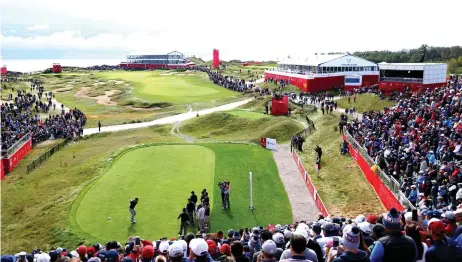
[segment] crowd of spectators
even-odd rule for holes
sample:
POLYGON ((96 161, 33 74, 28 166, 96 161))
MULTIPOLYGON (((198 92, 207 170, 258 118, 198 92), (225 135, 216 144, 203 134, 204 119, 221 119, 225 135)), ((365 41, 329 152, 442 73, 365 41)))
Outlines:
POLYGON ((223 75, 218 71, 213 70, 207 67, 198 67, 197 69, 201 71, 205 72, 208 74, 209 78, 213 83, 221 86, 230 90, 241 92, 249 91, 253 89, 255 85, 255 81, 250 81, 246 82, 245 80, 237 78, 235 78, 231 76, 225 76, 223 75))
MULTIPOLYGON (((1 115, 1 136, 2 150, 8 149, 24 136, 30 133, 32 140, 33 145, 49 139, 66 138, 73 138, 83 134, 83 127, 86 122, 86 117, 84 113, 76 108, 66 111, 64 104, 56 105, 54 101, 52 92, 46 92, 41 82, 29 79, 31 86, 31 91, 19 90, 15 90, 11 87, 11 92, 5 101, 2 100, 0 105, 1 115), (51 114, 51 112, 60 112, 59 114, 51 114)), ((6 79, 2 81, 2 87, 4 91, 8 90, 7 83, 13 81, 25 81, 22 79, 6 79)))
POLYGON ((153 241, 136 236, 129 237, 126 243, 111 241, 105 244, 81 245, 75 249, 52 248, 46 252, 37 249, 29 253, 22 251, 14 255, 3 255, 0 262, 136 262, 140 261, 147 262, 254 262, 310 262, 339 262, 343 261, 378 262, 394 261, 405 262, 425 261, 429 262, 444 261, 451 262, 462 261, 462 208, 456 212, 448 211, 442 215, 413 212, 400 212, 393 208, 384 214, 367 216, 361 215, 351 219, 340 217, 324 217, 320 215, 316 221, 302 221, 286 225, 269 225, 265 228, 259 226, 237 230, 219 231, 215 233, 189 233, 170 240, 166 237, 159 240, 153 241))
POLYGON ((364 113, 363 118, 344 125, 359 144, 367 150, 367 154, 375 161, 380 169, 400 183, 405 194, 410 202, 423 211, 442 213, 448 210, 455 210, 458 202, 462 201, 462 171, 461 167, 462 153, 462 93, 462 80, 454 76, 445 86, 412 95, 405 92, 400 95, 396 106, 380 111, 373 111, 364 113))

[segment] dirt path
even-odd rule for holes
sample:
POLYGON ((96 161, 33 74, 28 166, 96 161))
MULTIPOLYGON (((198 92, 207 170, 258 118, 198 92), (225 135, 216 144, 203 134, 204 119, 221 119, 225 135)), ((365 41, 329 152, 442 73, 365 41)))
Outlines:
POLYGON ((286 144, 281 144, 277 146, 277 151, 273 151, 273 156, 279 171, 280 177, 283 183, 292 207, 292 212, 294 221, 307 220, 314 220, 318 217, 319 212, 309 191, 299 172, 297 167, 293 159, 292 154, 290 151, 290 145, 286 144))
MULTIPOLYGON (((183 122, 184 121, 179 121, 175 123, 171 131, 170 132, 172 135, 177 136, 181 138, 186 140, 187 143, 194 143, 194 138, 190 136, 186 135, 185 135, 182 133, 181 133, 180 129, 179 129, 183 122)), ((189 112, 192 112, 192 107, 189 105, 188 104, 189 112)))

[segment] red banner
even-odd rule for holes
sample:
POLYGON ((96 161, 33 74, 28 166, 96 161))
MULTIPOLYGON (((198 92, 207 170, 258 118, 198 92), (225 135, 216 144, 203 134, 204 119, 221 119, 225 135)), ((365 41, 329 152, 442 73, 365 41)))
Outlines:
POLYGON ((8 173, 12 171, 26 155, 30 152, 32 148, 32 143, 30 138, 27 142, 12 155, 8 158, 6 158, 2 159, 2 164, 6 173, 8 173))
MULTIPOLYGON (((371 168, 367 162, 358 151, 353 148, 349 143, 348 145, 350 154, 360 168, 362 172, 375 191, 380 200, 387 210, 388 210, 394 207, 400 211, 402 211, 405 209, 394 195, 382 181, 378 175, 375 172, 371 170, 371 168)), ((346 139, 344 135, 343 139, 346 139)))
POLYGON ((317 192, 316 188, 312 182, 308 173, 305 169, 302 162, 295 151, 293 151, 293 156, 294 160, 305 183, 319 211, 326 217, 328 216, 328 213, 326 208, 317 192))

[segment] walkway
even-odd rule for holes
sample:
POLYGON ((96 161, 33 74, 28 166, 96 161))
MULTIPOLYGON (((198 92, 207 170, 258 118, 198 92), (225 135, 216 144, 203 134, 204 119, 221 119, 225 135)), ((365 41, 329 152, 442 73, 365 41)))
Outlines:
MULTIPOLYGON (((190 110, 189 112, 167 117, 158 119, 152 121, 139 123, 127 124, 118 125, 106 126, 101 127, 101 132, 113 132, 132 129, 147 127, 151 126, 167 124, 171 124, 179 122, 193 118, 197 116, 197 114, 202 115, 209 114, 215 112, 231 110, 247 103, 253 100, 254 99, 248 99, 231 103, 216 107, 197 111, 190 110)), ((91 134, 99 133, 97 128, 85 128, 83 134, 84 136, 93 135, 91 134)))
POLYGON ((283 183, 291 205, 292 207, 293 221, 307 220, 316 220, 319 212, 309 191, 302 177, 301 176, 290 151, 290 144, 281 144, 277 146, 277 151, 273 151, 273 156, 278 168, 279 174, 283 183))

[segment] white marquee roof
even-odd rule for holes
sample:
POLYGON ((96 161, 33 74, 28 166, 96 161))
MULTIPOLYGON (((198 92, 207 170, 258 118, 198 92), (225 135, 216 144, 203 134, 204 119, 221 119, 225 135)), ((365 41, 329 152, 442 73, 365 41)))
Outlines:
POLYGON ((334 55, 318 55, 310 56, 304 59, 291 59, 280 61, 279 64, 293 65, 314 66, 333 66, 331 67, 348 66, 348 65, 361 67, 368 66, 376 66, 377 64, 361 58, 352 55, 344 54, 338 54, 334 55))

